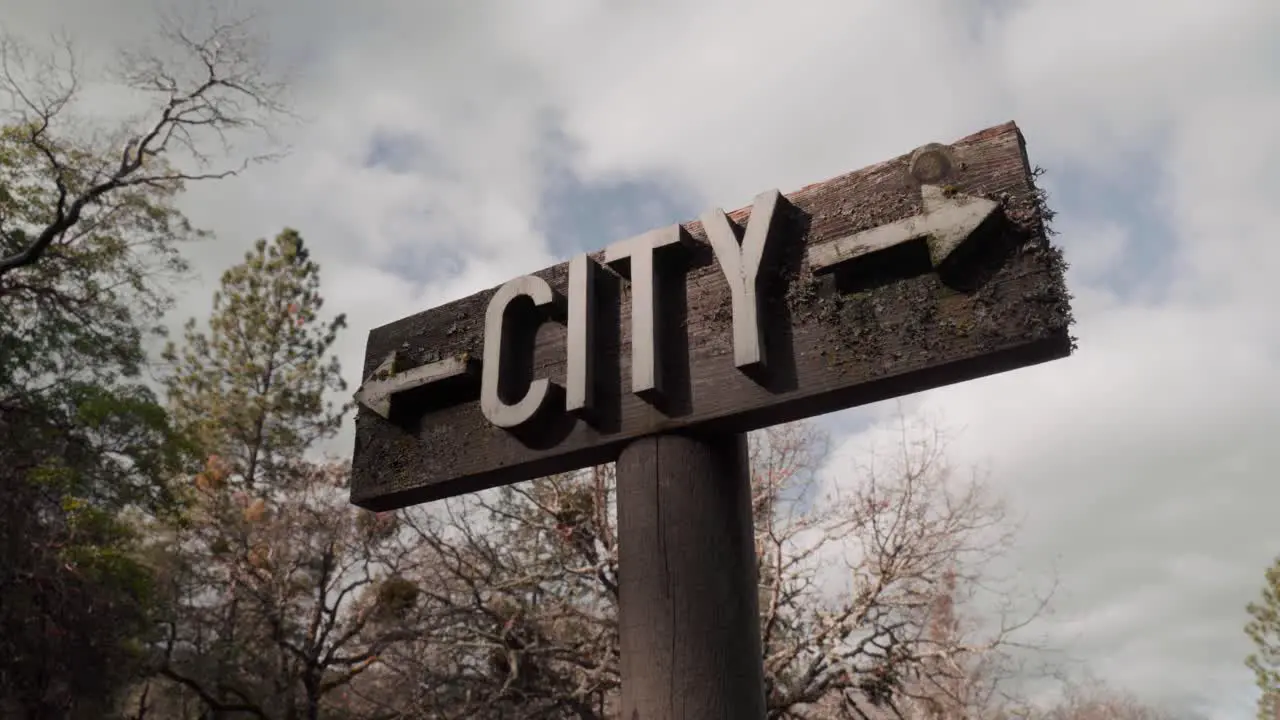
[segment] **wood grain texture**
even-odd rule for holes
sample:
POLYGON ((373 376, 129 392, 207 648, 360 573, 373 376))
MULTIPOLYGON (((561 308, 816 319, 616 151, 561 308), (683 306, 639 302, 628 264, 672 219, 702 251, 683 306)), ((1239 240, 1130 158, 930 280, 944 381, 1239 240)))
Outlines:
MULTIPOLYGON (((622 447, 640 437, 692 427, 704 432, 743 432, 1063 357, 1071 352, 1069 301, 1060 253, 1046 239, 1041 195, 1035 188, 1021 132, 1011 123, 977 133, 947 146, 954 163, 941 180, 948 190, 998 200, 1003 218, 959 274, 951 272, 946 284, 911 245, 897 249, 867 275, 814 276, 804 259, 806 247, 919 214, 921 187, 908 171, 909 154, 786 194, 786 240, 772 266, 773 279, 764 307, 768 376, 752 378, 734 367, 730 293, 699 222, 684 224, 692 242, 678 272, 665 272, 662 349, 668 395, 659 407, 630 393, 628 283, 610 276, 598 282, 595 424, 561 412, 548 414, 520 435, 490 425, 480 413, 477 387, 454 388, 445 393, 397 396, 388 420, 362 408, 357 417, 351 498, 358 506, 385 510, 615 460, 622 447)), ((482 356, 484 316, 491 289, 370 331, 364 369, 366 377, 395 349, 405 368, 453 355, 482 356)), ((564 323, 548 319, 537 324, 531 374, 563 384, 566 372, 564 323)), ((536 273, 562 294, 567 290, 568 262, 536 273)), ((741 228, 751 208, 729 214, 741 228)))
POLYGON ((765 716, 764 684, 758 608, 758 590, 746 441, 742 433, 710 437, 663 435, 636 440, 623 450, 617 462, 619 553, 619 625, 621 658, 622 718, 637 720, 762 720, 765 716))

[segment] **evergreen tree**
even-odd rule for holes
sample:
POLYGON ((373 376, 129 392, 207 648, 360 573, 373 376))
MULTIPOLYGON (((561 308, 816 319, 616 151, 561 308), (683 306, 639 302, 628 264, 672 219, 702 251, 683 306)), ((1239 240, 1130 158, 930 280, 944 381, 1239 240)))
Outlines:
POLYGON ((246 712, 260 718, 314 718, 343 708, 342 695, 388 645, 411 637, 417 592, 397 575, 407 551, 396 540, 394 519, 353 509, 346 496, 347 465, 307 458, 320 442, 337 432, 347 406, 334 406, 328 395, 345 389, 337 360, 329 352, 345 319, 322 320, 319 270, 297 232, 287 229, 271 242, 259 240, 241 263, 225 272, 205 331, 189 322, 183 347, 170 346, 164 355, 174 366, 167 383, 173 415, 209 459, 190 487, 191 511, 163 544, 171 548, 173 615, 160 648, 157 678, 162 683, 148 698, 164 717, 225 717, 246 712))
POLYGON ((1248 657, 1246 663, 1255 674, 1256 683, 1261 693, 1258 706, 1258 720, 1275 720, 1280 717, 1280 556, 1266 571, 1260 602, 1250 603, 1246 608, 1251 618, 1244 630, 1256 647, 1256 652, 1248 657))
POLYGON ((219 456, 227 465, 231 482, 250 492, 263 493, 288 481, 290 472, 310 447, 336 434, 348 406, 334 407, 327 394, 346 389, 336 356, 328 355, 339 330, 346 326, 343 314, 328 322, 319 322, 323 301, 319 291, 319 269, 296 231, 286 229, 270 243, 259 239, 242 263, 226 271, 214 299, 207 332, 199 330, 194 318, 186 324, 185 344, 180 350, 172 343, 164 353, 174 370, 167 382, 171 409, 178 421, 194 435, 207 453, 219 456))

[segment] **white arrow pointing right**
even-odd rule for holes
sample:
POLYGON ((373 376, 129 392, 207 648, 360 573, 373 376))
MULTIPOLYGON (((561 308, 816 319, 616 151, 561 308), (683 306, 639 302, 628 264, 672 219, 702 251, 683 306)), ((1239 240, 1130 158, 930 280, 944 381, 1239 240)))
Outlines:
POLYGON ((951 193, 936 185, 923 185, 921 189, 923 210, 921 214, 809 247, 807 255, 813 273, 829 272, 840 266, 893 246, 923 237, 927 238, 932 263, 935 269, 988 219, 1000 209, 997 202, 983 198, 951 193))

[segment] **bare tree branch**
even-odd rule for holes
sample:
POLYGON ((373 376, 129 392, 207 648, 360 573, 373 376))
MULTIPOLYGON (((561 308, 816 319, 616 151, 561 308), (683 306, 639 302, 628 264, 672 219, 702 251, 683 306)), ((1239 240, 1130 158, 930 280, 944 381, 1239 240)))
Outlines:
MULTIPOLYGON (((1025 615, 983 631, 937 617, 945 605, 959 609, 985 578, 985 562, 1001 553, 1009 534, 1000 505, 986 496, 976 479, 954 477, 946 466, 940 436, 904 429, 885 464, 870 458, 833 486, 818 473, 828 459, 826 438, 811 425, 777 427, 752 437, 751 461, 769 718, 912 717, 918 706, 976 701, 979 693, 959 690, 980 669, 993 670, 1026 621, 1025 615)), ((616 709, 619 674, 616 628, 616 546, 611 467, 551 478, 407 511, 402 515, 422 558, 416 578, 435 619, 420 640, 400 646, 389 656, 382 679, 401 689, 384 693, 419 693, 415 708, 431 708, 426 717, 461 717, 484 708, 507 707, 528 717, 609 717, 616 709)))
POLYGON ((83 84, 77 56, 69 40, 59 39, 56 52, 43 58, 13 37, 0 37, 0 92, 9 99, 8 120, 39 165, 32 170, 49 183, 54 197, 49 216, 29 230, 2 229, 6 246, 18 248, 0 258, 0 277, 39 261, 50 247, 84 219, 86 212, 106 196, 136 185, 172 189, 188 182, 219 179, 236 175, 252 164, 277 158, 278 152, 255 153, 221 169, 208 169, 213 158, 206 143, 217 141, 224 155, 233 154, 233 136, 251 132, 269 135, 271 124, 289 113, 282 99, 285 85, 269 78, 247 19, 216 23, 199 35, 171 17, 161 24, 161 36, 172 56, 153 50, 122 53, 118 74, 125 88, 156 98, 153 110, 132 129, 125 127, 100 147, 94 147, 69 130, 71 106, 78 97, 83 84), (183 161, 194 161, 200 170, 177 169, 183 161))
POLYGON ((246 712, 264 720, 269 720, 269 716, 264 713, 258 706, 246 703, 226 703, 221 701, 214 695, 208 691, 196 680, 185 676, 166 667, 160 670, 161 675, 179 684, 195 693, 210 708, 219 712, 246 712))

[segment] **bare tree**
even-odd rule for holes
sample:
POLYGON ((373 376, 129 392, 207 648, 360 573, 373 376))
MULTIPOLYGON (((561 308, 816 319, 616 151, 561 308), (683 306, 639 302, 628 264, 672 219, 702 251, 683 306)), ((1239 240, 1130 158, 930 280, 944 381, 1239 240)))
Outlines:
MULTIPOLYGON (((952 609, 967 605, 974 584, 984 579, 984 563, 1005 549, 1010 536, 1000 507, 974 478, 957 478, 946 469, 938 436, 904 430, 894 465, 869 463, 830 488, 818 473, 827 457, 825 437, 811 424, 776 427, 752 437, 751 449, 768 706, 770 718, 895 717, 896 708, 932 698, 977 704, 961 687, 985 662, 990 668, 1026 621, 1003 617, 971 631, 954 623, 939 632, 940 596, 952 609)), ((613 469, 603 466, 584 473, 549 478, 409 510, 401 515, 422 556, 417 580, 436 620, 430 632, 395 649, 362 694, 398 698, 387 708, 408 717, 437 718, 487 717, 604 718, 616 711, 619 682, 616 617, 618 565, 613 469)))
POLYGON ((1199 717, 1192 714, 1176 714, 1166 709, 1145 703, 1132 694, 1117 689, 1095 678, 1087 678, 1065 684, 1062 699, 1055 705, 1030 716, 1040 720, 1173 720, 1184 717, 1199 717))
MULTIPOLYGON (((841 717, 948 717, 944 712, 994 703, 1015 634, 1042 611, 1048 598, 1037 598, 1019 617, 1005 611, 981 625, 964 616, 978 588, 997 589, 988 564, 1009 549, 1014 533, 1002 506, 976 477, 958 477, 946 463, 944 437, 937 429, 899 419, 898 435, 891 452, 875 448, 855 465, 826 496, 814 497, 812 468, 822 446, 809 430, 787 427, 770 429, 756 465, 757 528, 762 582, 762 623, 771 718, 841 717)), ((1018 588, 1007 588, 984 600, 1009 600, 1018 588)))
POLYGON ((170 196, 188 182, 229 177, 256 162, 275 157, 275 153, 251 153, 237 160, 227 160, 236 153, 235 143, 248 135, 268 133, 272 122, 287 114, 283 98, 285 83, 267 73, 249 19, 214 20, 198 31, 178 17, 160 17, 159 42, 149 50, 122 52, 114 73, 119 89, 149 99, 149 110, 110 133, 82 125, 74 114, 86 84, 82 64, 72 42, 60 37, 53 50, 42 54, 15 36, 0 36, 0 96, 9 101, 2 111, 8 151, 22 155, 25 183, 0 190, 40 197, 44 211, 35 215, 0 212, 0 278, 40 261, 52 247, 74 244, 83 234, 128 210, 129 189, 151 189, 170 196))
POLYGON ((176 601, 174 614, 165 621, 155 677, 139 690, 135 716, 144 714, 144 705, 165 718, 196 718, 209 709, 219 716, 250 717, 275 720, 313 720, 340 712, 355 714, 362 702, 347 691, 353 682, 376 665, 389 648, 415 636, 422 617, 418 586, 404 578, 412 571, 409 549, 398 535, 395 517, 355 509, 346 501, 346 465, 313 466, 287 487, 256 495, 238 490, 216 458, 195 481, 192 512, 184 528, 170 536, 166 553, 173 564, 169 577, 176 601))
MULTIPOLYGON (((544 718, 606 718, 618 686, 617 591, 617 549, 613 508, 614 481, 611 467, 600 467, 583 474, 559 476, 402 512, 408 536, 420 553, 418 584, 434 618, 432 631, 390 653, 376 696, 406 717, 437 718, 501 717, 544 718)), ((376 691, 366 688, 364 695, 374 699, 376 691)))

